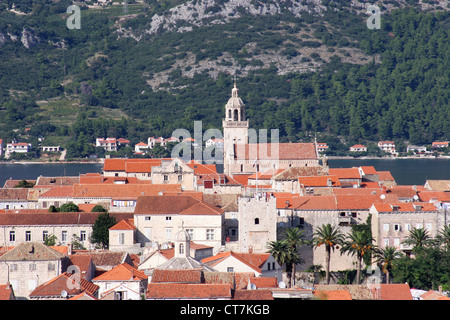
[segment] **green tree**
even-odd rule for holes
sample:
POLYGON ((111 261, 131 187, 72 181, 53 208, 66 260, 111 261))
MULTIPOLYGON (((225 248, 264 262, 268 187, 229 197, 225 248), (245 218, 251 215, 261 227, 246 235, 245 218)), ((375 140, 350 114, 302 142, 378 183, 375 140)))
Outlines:
POLYGON ((267 252, 271 254, 280 266, 283 267, 289 260, 289 256, 286 241, 280 240, 276 241, 272 241, 268 243, 267 247, 268 251, 267 252))
POLYGON ((327 224, 317 228, 317 229, 314 233, 312 243, 315 248, 322 246, 320 245, 325 245, 326 257, 326 283, 329 284, 330 280, 330 265, 331 249, 334 253, 334 250, 337 245, 341 245, 344 241, 345 237, 340 231, 339 227, 335 227, 330 224, 327 224))
POLYGON ((44 244, 47 246, 55 246, 56 244, 57 237, 56 236, 52 234, 52 235, 47 236, 44 241, 44 244))
POLYGON ((13 187, 15 188, 31 188, 35 185, 34 184, 33 182, 30 182, 24 179, 24 180, 19 181, 19 183, 18 184, 13 187))
POLYGON ((442 230, 439 231, 437 236, 436 237, 437 243, 443 245, 447 253, 450 251, 450 225, 445 225, 442 230))
POLYGON ((79 207, 75 204, 73 202, 69 202, 62 205, 61 206, 59 209, 60 212, 79 212, 79 207))
POLYGON ((107 210, 101 205, 97 204, 96 207, 95 205, 91 211, 92 212, 107 212, 107 210))
POLYGON ((403 256, 402 252, 397 251, 395 247, 388 246, 384 248, 376 248, 374 251, 375 262, 377 262, 382 267, 382 271, 386 274, 386 283, 390 284, 390 276, 395 260, 403 256))
POLYGON ((412 228, 409 232, 408 236, 402 243, 406 245, 412 245, 413 247, 413 251, 419 251, 431 243, 431 238, 429 234, 428 230, 427 230, 423 228, 412 228))
POLYGON ((109 229, 116 224, 116 220, 114 216, 110 216, 108 212, 99 213, 99 214, 92 228, 91 242, 100 245, 103 249, 108 248, 109 244, 109 229))
POLYGON ((364 231, 352 229, 352 233, 348 235, 346 240, 341 248, 341 253, 346 253, 352 256, 356 256, 357 260, 357 266, 356 283, 359 284, 360 282, 360 275, 362 267, 362 261, 365 255, 373 253, 374 247, 372 243, 374 239, 364 231))
POLYGON ((291 287, 294 288, 295 284, 296 264, 304 261, 299 255, 298 250, 301 245, 305 243, 304 235, 304 231, 299 229, 297 226, 292 228, 287 228, 284 233, 286 245, 288 259, 288 263, 290 263, 291 267, 291 287))

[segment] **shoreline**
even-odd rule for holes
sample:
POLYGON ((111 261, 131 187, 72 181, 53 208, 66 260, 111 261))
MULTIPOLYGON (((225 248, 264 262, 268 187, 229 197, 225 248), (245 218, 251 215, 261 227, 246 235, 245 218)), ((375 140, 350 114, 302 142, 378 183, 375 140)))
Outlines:
MULTIPOLYGON (((357 157, 335 156, 330 156, 325 158, 331 161, 331 159, 336 160, 436 160, 442 159, 445 160, 449 160, 450 156, 430 157, 357 157)), ((322 159, 326 159, 323 157, 319 157, 319 159, 324 160, 322 159)))
POLYGON ((7 161, 2 161, 1 160, 0 165, 5 164, 20 164, 24 165, 33 164, 102 164, 105 162, 103 161, 51 161, 53 162, 47 161, 15 161, 11 162, 7 161))
MULTIPOLYGON (((449 160, 450 156, 442 156, 436 157, 432 156, 428 157, 362 157, 340 156, 331 156, 325 157, 321 156, 317 159, 322 160, 326 159, 329 160, 434 160, 434 159, 438 160, 442 159, 443 160, 449 160)), ((101 158, 95 161, 84 161, 80 160, 68 161, 63 160, 61 161, 0 161, 0 165, 5 164, 103 164, 106 158, 101 158)))

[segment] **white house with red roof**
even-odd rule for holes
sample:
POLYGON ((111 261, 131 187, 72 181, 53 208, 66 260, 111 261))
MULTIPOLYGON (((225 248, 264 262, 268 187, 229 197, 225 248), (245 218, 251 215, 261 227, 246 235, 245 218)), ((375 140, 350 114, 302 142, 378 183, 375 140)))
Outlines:
POLYGON ((268 253, 246 253, 230 251, 218 253, 217 255, 203 259, 201 262, 213 268, 219 272, 234 272, 238 273, 245 272, 253 273, 255 277, 276 277, 281 282, 281 267, 276 261, 273 256, 268 253))
POLYGON ((138 154, 144 154, 150 149, 151 149, 149 145, 143 142, 140 142, 135 145, 135 153, 138 154))
POLYGON ((394 141, 379 141, 378 143, 378 147, 383 151, 387 153, 395 155, 396 154, 397 154, 396 150, 396 146, 394 141))
POLYGON ((148 275, 127 263, 123 263, 118 265, 110 270, 92 279, 92 283, 99 287, 99 299, 104 300, 141 300, 143 295, 146 293, 148 281, 148 275))
POLYGON ((442 148, 447 148, 449 146, 449 142, 448 141, 444 141, 438 142, 440 141, 434 141, 436 142, 432 142, 432 148, 437 148, 435 149, 442 148))
POLYGON ((116 138, 96 138, 96 142, 95 146, 97 147, 101 147, 105 149, 105 151, 117 151, 118 143, 116 138))
POLYGON ((6 146, 5 157, 7 157, 7 158, 13 153, 26 153, 31 151, 32 145, 31 143, 19 142, 11 142, 13 143, 8 143, 6 146))
POLYGON ((317 142, 316 145, 318 153, 319 152, 324 152, 330 147, 326 144, 328 143, 321 143, 317 142))
POLYGON ((411 253, 412 247, 402 243, 409 235, 410 231, 414 228, 419 229, 426 229, 430 236, 434 238, 443 227, 444 217, 446 213, 442 210, 440 211, 433 203, 421 202, 392 202, 388 203, 374 203, 369 210, 372 215, 372 234, 377 244, 380 248, 384 248, 388 246, 394 247, 407 253, 411 253))
POLYGON ((175 236, 183 225, 190 236, 191 240, 195 243, 213 247, 216 253, 223 244, 225 239, 223 235, 224 213, 222 209, 212 205, 192 195, 184 195, 181 193, 177 195, 173 194, 150 196, 138 196, 137 203, 134 213, 134 225, 137 229, 135 242, 141 243, 146 246, 150 246, 154 244, 163 248, 170 248, 175 240, 175 236))
POLYGON ((367 147, 361 144, 356 144, 352 146, 349 149, 350 152, 367 152, 367 147))

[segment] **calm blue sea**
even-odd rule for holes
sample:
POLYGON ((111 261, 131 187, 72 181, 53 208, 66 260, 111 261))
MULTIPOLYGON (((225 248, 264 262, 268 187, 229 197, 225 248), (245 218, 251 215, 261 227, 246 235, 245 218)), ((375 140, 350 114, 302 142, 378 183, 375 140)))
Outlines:
MULTIPOLYGON (((373 166, 379 171, 390 171, 398 184, 419 185, 423 185, 427 179, 450 179, 450 159, 353 159, 330 159, 329 164, 331 168, 346 168, 356 166, 373 166)), ((69 164, 50 163, 46 164, 0 164, 0 187, 2 187, 7 179, 25 179, 34 180, 41 175, 44 176, 77 176, 80 174, 91 172, 100 173, 102 170, 102 164, 83 164, 75 163, 69 164)))

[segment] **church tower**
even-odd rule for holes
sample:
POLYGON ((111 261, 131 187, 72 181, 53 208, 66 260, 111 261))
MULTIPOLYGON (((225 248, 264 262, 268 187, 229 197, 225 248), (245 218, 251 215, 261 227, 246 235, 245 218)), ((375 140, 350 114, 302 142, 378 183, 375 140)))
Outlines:
POLYGON ((230 165, 234 157, 234 144, 248 144, 248 134, 249 122, 245 116, 245 106, 242 100, 238 95, 238 90, 235 82, 232 90, 232 94, 225 107, 225 117, 223 120, 224 154, 224 174, 230 174, 230 165))

